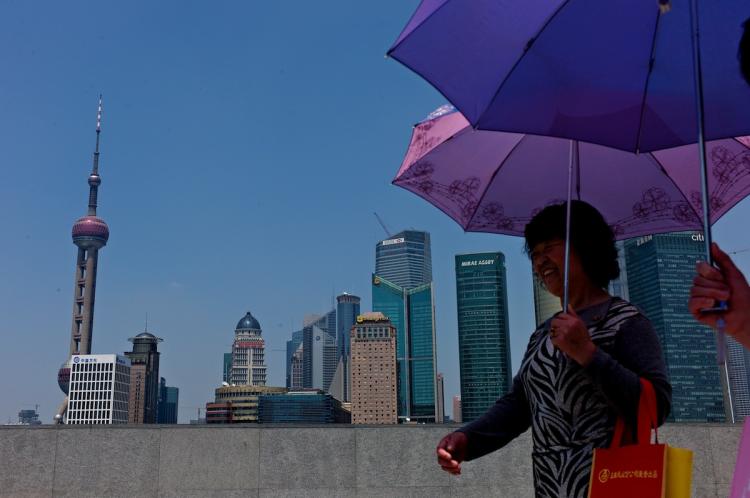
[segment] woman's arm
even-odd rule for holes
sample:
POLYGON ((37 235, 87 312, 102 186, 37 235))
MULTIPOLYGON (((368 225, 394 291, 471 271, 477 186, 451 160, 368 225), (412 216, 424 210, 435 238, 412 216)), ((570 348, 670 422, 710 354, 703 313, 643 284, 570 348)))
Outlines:
POLYGON ((458 430, 466 435, 468 440, 466 451, 465 460, 472 460, 492 452, 504 446, 513 439, 527 430, 531 423, 531 416, 528 403, 521 380, 518 375, 514 378, 511 391, 500 399, 481 417, 458 430))
POLYGON ((617 413, 630 421, 636 420, 638 403, 640 395, 640 376, 653 383, 657 398, 658 424, 662 424, 670 413, 672 389, 668 377, 660 343, 651 322, 642 315, 637 315, 623 323, 619 330, 611 354, 597 348, 592 360, 583 370, 591 377, 617 413))

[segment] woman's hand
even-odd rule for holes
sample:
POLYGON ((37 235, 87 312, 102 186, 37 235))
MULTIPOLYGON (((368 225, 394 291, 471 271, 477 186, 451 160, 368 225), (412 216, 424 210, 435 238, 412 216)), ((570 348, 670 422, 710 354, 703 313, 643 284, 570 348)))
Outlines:
POLYGON ((442 439, 439 443, 436 450, 438 459, 438 463, 442 469, 454 475, 459 475, 461 471, 460 463, 464 460, 468 442, 468 438, 464 433, 456 431, 449 434, 442 439))
POLYGON ((693 282, 688 305, 691 312, 698 321, 713 328, 717 328, 717 323, 720 318, 724 320, 726 332, 750 350, 750 288, 744 276, 728 255, 721 250, 718 245, 714 243, 711 248, 713 258, 719 268, 714 267, 705 262, 698 263, 697 274, 693 282), (700 310, 716 306, 717 301, 724 301, 728 303, 728 311, 721 313, 704 313, 700 310))
POLYGON ((586 366, 591 362, 596 351, 596 347, 591 339, 587 328, 585 324, 575 312, 573 308, 569 305, 567 313, 561 313, 552 320, 550 328, 550 336, 552 344, 557 348, 582 366, 586 366))

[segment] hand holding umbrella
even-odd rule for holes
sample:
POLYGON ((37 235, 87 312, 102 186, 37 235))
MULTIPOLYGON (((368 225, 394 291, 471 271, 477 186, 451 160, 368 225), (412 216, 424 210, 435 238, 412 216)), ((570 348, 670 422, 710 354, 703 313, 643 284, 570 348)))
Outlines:
POLYGON ((585 324, 576 313, 570 304, 567 313, 560 313, 552 320, 550 328, 550 335, 551 341, 554 346, 583 367, 587 366, 592 360, 596 351, 596 347, 591 338, 585 324))

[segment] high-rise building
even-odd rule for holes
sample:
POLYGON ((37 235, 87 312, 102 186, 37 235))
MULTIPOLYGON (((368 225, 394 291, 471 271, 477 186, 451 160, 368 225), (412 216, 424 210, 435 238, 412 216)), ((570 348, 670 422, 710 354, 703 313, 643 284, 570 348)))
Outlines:
POLYGON ((436 423, 445 423, 445 411, 444 388, 444 378, 442 373, 438 373, 437 376, 437 410, 436 423))
POLYGON ((128 422, 129 385, 130 381, 130 360, 123 356, 112 354, 102 354, 100 355, 73 355, 71 362, 71 371, 69 391, 69 404, 65 424, 124 424, 128 422))
POLYGON ((125 352, 125 356, 129 358, 131 367, 130 372, 131 377, 130 382, 129 407, 128 424, 156 423, 158 412, 159 376, 159 360, 158 343, 163 340, 148 332, 145 331, 128 340, 134 344, 131 352, 125 352))
POLYGON ((727 335, 727 360, 729 380, 733 402, 735 421, 740 423, 750 416, 750 350, 746 349, 739 343, 731 337, 727 335))
POLYGON ((336 339, 337 357, 337 369, 339 373, 341 381, 341 392, 333 392, 334 396, 338 399, 345 402, 351 401, 350 390, 350 374, 349 363, 351 354, 350 347, 350 333, 351 327, 356 323, 356 318, 360 313, 360 297, 346 293, 337 296, 337 335, 336 339))
POLYGON ((239 386, 249 385, 254 386, 264 386, 266 382, 267 368, 264 362, 264 355, 265 345, 260 324, 248 311, 245 316, 241 318, 236 327, 234 340, 232 348, 232 365, 231 384, 239 386))
POLYGON ((71 368, 70 359, 73 355, 90 355, 93 329, 95 293, 99 250, 106 245, 109 235, 109 229, 105 221, 97 216, 98 188, 101 183, 101 178, 98 171, 99 159, 99 147, 101 128, 102 102, 100 95, 97 113, 96 140, 92 171, 88 177, 89 197, 87 215, 77 220, 72 229, 72 239, 78 250, 74 282, 74 293, 71 331, 68 360, 63 364, 58 373, 58 384, 66 396, 55 417, 57 423, 62 423, 67 409, 69 384, 71 368))
POLYGON ((400 422, 418 422, 433 423, 437 420, 438 412, 436 402, 437 395, 434 308, 434 297, 431 283, 410 289, 403 288, 377 275, 372 276, 372 301, 374 311, 382 313, 389 318, 397 333, 398 397, 398 416, 400 422))
POLYGON ((375 274, 389 281, 394 284, 407 289, 414 288, 432 282, 431 246, 429 233, 415 230, 405 230, 386 240, 379 241, 376 246, 376 263, 375 274))
POLYGON ((627 301, 630 300, 628 291, 627 268, 625 249, 625 241, 617 241, 616 246, 618 254, 618 263, 620 270, 620 275, 615 279, 610 282, 608 289, 610 295, 619 297, 627 301))
POLYGON ((337 364, 335 331, 336 327, 336 311, 335 309, 322 316, 309 316, 303 328, 302 352, 303 356, 303 387, 309 389, 318 389, 328 392, 335 373, 337 364))
POLYGON ((223 366, 222 381, 228 384, 231 382, 232 362, 232 352, 228 353, 223 353, 223 366))
POLYGON ((298 389, 303 389, 304 381, 304 359, 303 346, 301 343, 292 356, 290 370, 290 382, 289 389, 300 390, 298 389))
POLYGON ((258 423, 288 423, 311 424, 350 423, 349 413, 342 409, 342 404, 330 394, 319 390, 300 390, 282 394, 260 395, 258 403, 258 423))
POLYGON ((640 308, 651 321, 660 339, 672 387, 672 405, 670 420, 678 422, 724 422, 725 410, 720 369, 716 363, 716 349, 713 332, 707 327, 700 325, 691 315, 687 307, 690 289, 695 272, 696 263, 705 258, 705 245, 701 234, 681 232, 677 233, 647 236, 629 240, 625 243, 628 289, 631 302, 640 308))
POLYGON ((353 424, 398 424, 397 364, 396 359, 397 340, 395 328, 383 313, 367 313, 357 318, 357 323, 350 329, 351 359, 351 386, 352 390, 351 415, 353 424))
POLYGON ((455 266, 457 293, 457 308, 461 397, 463 421, 470 422, 485 413, 496 401, 510 390, 512 380, 505 258, 501 252, 455 255, 455 266))
POLYGON ((462 403, 460 395, 454 395, 452 405, 453 421, 457 423, 463 423, 462 410, 462 403))
MULTIPOLYGON (((303 338, 303 330, 292 332, 292 338, 286 342, 286 387, 290 389, 292 388, 292 364, 294 356, 300 348, 303 338)), ((301 389, 302 385, 301 383, 296 387, 301 389)), ((300 355, 302 354, 300 349, 300 355)))
POLYGON ((179 389, 176 387, 171 387, 166 385, 166 381, 163 377, 160 379, 159 390, 159 397, 157 423, 162 424, 177 424, 178 416, 178 411, 179 389))
POLYGON ((532 272, 534 305, 535 312, 536 326, 538 327, 562 309, 560 298, 556 297, 547 290, 536 274, 532 272))

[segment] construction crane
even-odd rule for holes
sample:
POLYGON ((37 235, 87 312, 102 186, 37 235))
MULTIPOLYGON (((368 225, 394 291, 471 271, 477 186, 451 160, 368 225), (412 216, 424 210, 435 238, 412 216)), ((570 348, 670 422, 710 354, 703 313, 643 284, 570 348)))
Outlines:
POLYGON ((392 236, 390 231, 386 226, 382 219, 381 218, 377 213, 378 212, 373 212, 374 215, 381 226, 389 239, 392 236))

